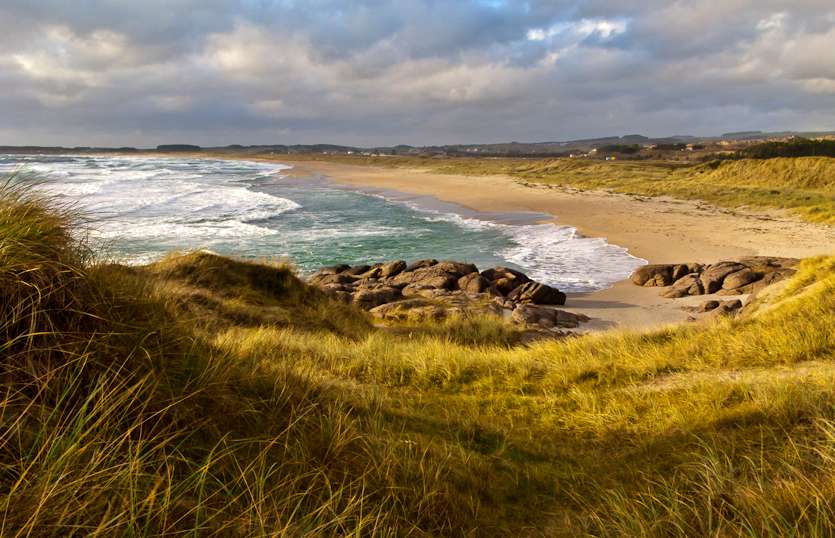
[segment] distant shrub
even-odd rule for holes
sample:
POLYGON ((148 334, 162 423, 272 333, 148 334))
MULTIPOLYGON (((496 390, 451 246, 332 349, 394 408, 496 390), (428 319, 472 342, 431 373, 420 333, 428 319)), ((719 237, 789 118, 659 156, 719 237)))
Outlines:
POLYGON ((682 150, 686 149, 686 144, 682 143, 662 143, 656 145, 656 149, 661 150, 682 150))
POLYGON ((835 140, 811 140, 803 138, 796 138, 785 142, 766 142, 750 146, 740 151, 740 154, 745 157, 757 159, 766 159, 780 157, 794 157, 817 156, 835 157, 835 140))
POLYGON ((599 152, 610 153, 633 154, 638 153, 641 149, 639 145, 635 144, 609 144, 611 145, 606 145, 599 148, 599 152))

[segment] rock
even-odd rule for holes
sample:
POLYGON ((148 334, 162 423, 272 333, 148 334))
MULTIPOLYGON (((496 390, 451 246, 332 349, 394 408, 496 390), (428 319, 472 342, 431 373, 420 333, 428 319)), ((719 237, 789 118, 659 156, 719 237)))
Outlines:
POLYGON ((324 267, 318 271, 312 276, 320 275, 339 274, 351 267, 347 265, 342 264, 326 267, 324 267))
POLYGON ((430 267, 438 264, 438 260, 432 259, 423 259, 425 260, 420 260, 409 265, 402 272, 411 272, 421 268, 430 267))
POLYGON ((688 296, 703 294, 703 289, 698 273, 691 273, 682 277, 675 282, 670 289, 662 293, 662 297, 669 298, 678 298, 688 296))
POLYGON ((443 266, 440 263, 433 266, 418 269, 414 271, 403 272, 395 276, 391 281, 394 284, 416 285, 416 286, 437 288, 442 289, 453 289, 457 284, 458 279, 464 274, 451 273, 443 266))
POLYGON ((700 304, 696 309, 697 312, 703 312, 701 313, 708 312, 714 310, 720 306, 720 302, 716 300, 709 300, 700 304))
POLYGON ((780 270, 793 268, 798 264, 800 260, 793 258, 778 257, 758 256, 750 256, 741 258, 739 262, 757 272, 763 273, 767 273, 780 270))
POLYGON ((532 303, 538 305, 564 305, 566 300, 566 295, 558 290, 544 284, 533 282, 527 282, 511 291, 508 295, 508 299, 521 303, 532 303))
POLYGON ((353 289, 349 286, 341 284, 328 284, 321 287, 322 291, 333 298, 341 302, 350 303, 352 300, 352 295, 353 289))
POLYGON ((721 287, 725 290, 733 290, 744 286, 758 280, 760 276, 749 268, 745 268, 725 276, 721 287))
POLYGON ((491 304, 497 308, 503 310, 513 310, 516 305, 511 301, 506 299, 502 296, 496 296, 492 299, 491 304))
POLYGON ((353 294, 348 291, 335 291, 330 295, 335 299, 341 302, 348 304, 352 303, 353 299, 353 294))
POLYGON ((516 280, 519 285, 530 281, 529 277, 522 272, 509 268, 500 266, 483 271, 481 275, 490 282, 494 282, 500 279, 516 280))
POLYGON ((727 261, 723 261, 709 266, 701 273, 701 282, 705 294, 712 294, 720 290, 723 284, 724 278, 728 275, 744 269, 746 267, 737 262, 727 261))
POLYGON ((411 285, 402 289, 403 296, 410 297, 420 296, 425 298, 436 299, 447 297, 456 292, 441 288, 423 287, 411 285))
POLYGON ((374 289, 382 286, 399 287, 392 284, 386 281, 376 278, 371 278, 365 277, 354 281, 354 286, 357 290, 368 289, 374 289))
POLYGON ((441 261, 431 267, 433 269, 441 270, 445 272, 460 277, 472 273, 477 273, 478 271, 477 267, 473 264, 450 261, 441 261))
POLYGON ((770 285, 783 280, 793 275, 796 271, 792 269, 780 269, 767 273, 761 278, 741 287, 734 289, 721 289, 716 295, 734 295, 753 294, 758 292, 770 285))
POLYGON ((358 266, 353 266, 343 272, 349 275, 356 276, 361 275, 367 272, 371 269, 371 265, 356 265, 358 266))
POLYGON ((656 287, 668 286, 674 282, 673 275, 674 266, 670 264, 649 264, 636 269, 630 277, 631 281, 637 285, 647 287, 656 287))
POLYGON ((476 294, 481 293, 488 288, 489 282, 478 273, 469 273, 458 279, 457 284, 458 289, 462 290, 468 293, 476 294))
POLYGON ((389 278, 394 276, 402 272, 407 266, 406 262, 401 260, 390 262, 385 264, 380 267, 380 271, 379 278, 389 278))
POLYGON ((730 316, 735 315, 741 309, 743 305, 741 301, 737 299, 738 300, 726 301, 722 302, 718 307, 711 312, 711 317, 730 316))
POLYGON ((320 287, 333 284, 349 284, 354 282, 355 278, 349 275, 342 273, 337 274, 335 273, 317 273, 309 279, 309 282, 320 287))
POLYGON ((381 274, 383 263, 377 263, 369 267, 368 271, 359 275, 363 278, 379 278, 381 274))
POLYGON ((505 296, 521 285, 532 281, 525 274, 510 268, 504 267, 494 267, 496 268, 484 270, 481 274, 490 284, 490 288, 492 295, 498 295, 505 296))
POLYGON ((393 302, 402 298, 402 294, 400 289, 393 287, 382 286, 374 289, 362 289, 356 292, 353 297, 354 304, 364 309, 370 309, 380 305, 393 302))
POLYGON ((500 295, 505 296, 511 293, 514 289, 520 285, 520 284, 517 280, 508 278, 500 278, 490 283, 490 287, 496 295, 500 295))
POLYGON ((672 278, 674 282, 689 274, 698 273, 702 271, 703 267, 701 264, 695 263, 689 263, 685 264, 678 264, 673 266, 672 273, 672 278))
POLYGON ((369 312, 374 316, 382 320, 400 321, 409 320, 420 321, 430 319, 441 319, 447 316, 445 309, 426 300, 421 298, 414 298, 385 304, 372 308, 369 312))
POLYGON ((556 327, 565 328, 577 328, 581 323, 590 320, 587 316, 580 314, 576 314, 546 306, 529 304, 520 304, 513 311, 511 318, 516 323, 527 325, 536 325, 546 328, 556 327))

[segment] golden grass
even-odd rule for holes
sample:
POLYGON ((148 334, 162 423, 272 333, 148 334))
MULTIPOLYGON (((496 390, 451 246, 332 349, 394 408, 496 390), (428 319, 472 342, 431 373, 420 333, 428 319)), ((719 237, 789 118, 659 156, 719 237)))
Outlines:
POLYGON ((286 266, 235 261, 207 253, 180 254, 143 268, 91 263, 71 234, 72 219, 26 191, 7 187, 0 195, 0 295, 4 335, 0 379, 0 535, 434 536, 443 535, 626 536, 831 536, 835 528, 835 258, 804 260, 799 273, 764 305, 739 319, 640 334, 612 333, 522 347, 515 344, 518 335, 496 320, 462 319, 440 324, 375 328, 363 313, 335 302, 300 282, 286 266))

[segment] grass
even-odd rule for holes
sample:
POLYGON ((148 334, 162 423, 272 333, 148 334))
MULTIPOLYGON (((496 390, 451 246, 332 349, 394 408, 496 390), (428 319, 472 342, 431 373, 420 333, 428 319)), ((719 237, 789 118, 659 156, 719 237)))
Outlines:
POLYGON ((380 329, 363 314, 304 285, 288 266, 232 260, 203 252, 174 255, 144 268, 98 263, 78 235, 74 213, 24 187, 6 185, 0 192, 0 324, 4 339, 0 367, 0 535, 433 536, 831 536, 835 523, 835 257, 806 259, 797 275, 742 318, 705 325, 675 327, 647 334, 611 333, 519 347, 517 333, 494 319, 464 319, 380 329))
POLYGON ((681 199, 700 200, 726 208, 786 209, 811 222, 835 225, 835 158, 819 157, 726 160, 695 164, 655 161, 607 161, 583 159, 440 158, 396 157, 384 158, 292 155, 291 159, 324 158, 348 163, 405 168, 421 168, 444 174, 480 175, 507 175, 521 181, 590 190, 600 190, 641 196, 669 196, 681 199))

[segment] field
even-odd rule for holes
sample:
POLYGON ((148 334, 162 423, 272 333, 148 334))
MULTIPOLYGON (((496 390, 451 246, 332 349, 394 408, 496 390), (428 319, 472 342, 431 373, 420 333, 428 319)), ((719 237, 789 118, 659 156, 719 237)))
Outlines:
MULTIPOLYGON (((458 319, 439 324, 377 327, 362 312, 333 301, 300 281, 289 266, 238 261, 201 252, 176 254, 149 266, 132 268, 101 262, 72 211, 24 187, 7 184, 0 193, 0 324, 2 363, 0 402, 0 535, 201 536, 301 535, 328 536, 832 536, 835 521, 835 257, 808 258, 787 285, 771 289, 738 319, 666 329, 646 334, 616 332, 522 346, 514 330, 494 319, 458 319)), ((559 182, 562 173, 582 184, 583 166, 557 164, 524 170, 516 162, 483 166, 507 166, 519 177, 559 182)), ((618 170, 642 187, 683 188, 677 169, 656 168, 657 179, 644 179, 625 164, 618 170)), ((832 175, 784 181, 799 192, 832 192, 832 175)), ((712 192, 737 171, 705 165, 703 175, 712 192)), ((768 181, 752 170, 746 189, 767 188, 768 181)))
POLYGON ((582 159, 514 159, 492 158, 367 157, 292 155, 292 160, 325 159, 348 163, 391 167, 424 169, 440 173, 478 176, 487 175, 506 175, 523 182, 539 183, 589 190, 599 190, 645 196, 669 196, 682 199, 699 200, 730 209, 751 208, 756 210, 785 209, 808 221, 829 224, 835 223, 835 158, 814 157, 728 160, 694 164, 659 161, 609 161, 582 159))

